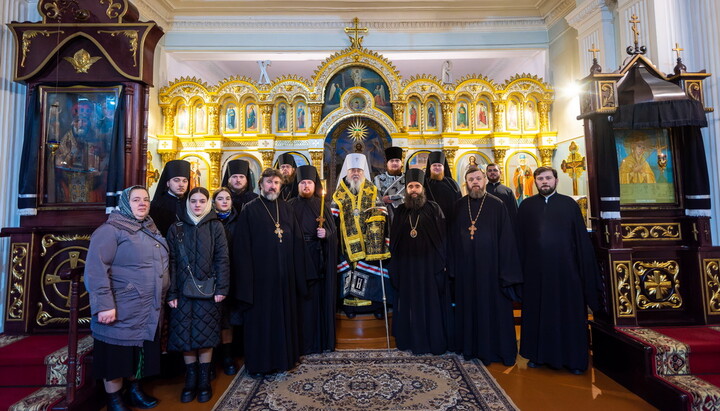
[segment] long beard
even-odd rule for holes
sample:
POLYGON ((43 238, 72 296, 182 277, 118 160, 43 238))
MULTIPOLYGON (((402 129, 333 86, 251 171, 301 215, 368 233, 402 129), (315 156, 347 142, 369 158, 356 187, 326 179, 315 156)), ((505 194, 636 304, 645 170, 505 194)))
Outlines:
POLYGON ((485 189, 477 189, 475 190, 471 189, 468 194, 472 199, 477 199, 481 198, 485 195, 486 191, 485 189))
POLYGON ((352 194, 357 195, 362 187, 365 179, 361 179, 357 181, 351 179, 349 182, 348 188, 349 188, 352 194))
POLYGON ((274 201, 278 198, 279 194, 276 192, 264 192, 263 190, 262 194, 266 199, 270 201, 274 201))
POLYGON ((405 203, 404 201, 405 206, 411 209, 416 210, 421 208, 427 203, 427 198, 424 192, 423 192, 414 197, 410 194, 406 193, 405 196, 405 203))
POLYGON ((283 184, 289 184, 294 182, 295 180, 295 172, 294 172, 289 175, 283 175, 282 181, 283 179, 283 184))

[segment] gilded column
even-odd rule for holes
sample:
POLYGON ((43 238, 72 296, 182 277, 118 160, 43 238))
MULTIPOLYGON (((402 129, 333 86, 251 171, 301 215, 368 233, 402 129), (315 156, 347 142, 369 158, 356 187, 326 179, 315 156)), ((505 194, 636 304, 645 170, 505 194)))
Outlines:
MULTIPOLYGON (((220 175, 221 173, 221 164, 222 152, 209 152, 210 161, 210 165, 211 171, 210 179, 211 191, 216 189, 220 187, 221 181, 220 175)), ((217 106, 215 106, 215 110, 217 111, 217 106)))
POLYGON ((407 131, 407 127, 406 127, 404 119, 404 115, 406 103, 402 102, 393 102, 392 104, 394 120, 397 126, 398 130, 403 133, 407 131))
POLYGON ((170 161, 176 159, 176 152, 172 151, 173 152, 166 152, 160 153, 162 162, 162 168, 164 168, 165 164, 170 161))
POLYGON ((554 148, 540 148, 539 151, 541 159, 542 165, 548 167, 552 167, 552 157, 555 150, 554 148))
POLYGON ((270 104, 263 104, 261 106, 262 122, 263 128, 262 132, 266 134, 271 134, 272 132, 271 123, 272 125, 272 120, 273 106, 270 104))
POLYGON ((453 124, 452 120, 454 109, 454 103, 451 101, 446 101, 441 103, 442 116, 443 120, 443 132, 452 132, 452 124, 453 124))
POLYGON ((175 106, 167 106, 162 108, 162 112, 164 117, 164 134, 169 136, 174 134, 174 121, 176 110, 175 106))
POLYGON ((443 149, 447 162, 453 176, 455 176, 456 172, 455 167, 455 156, 457 149, 453 149, 448 148, 444 149, 443 149))
POLYGON ((503 148, 492 148, 494 158, 494 162, 499 166, 497 167, 501 170, 500 181, 503 185, 505 181, 504 178, 504 174, 502 171, 504 168, 505 157, 507 149, 503 148))
POLYGON ((314 134, 316 131, 321 121, 322 105, 321 103, 310 103, 308 104, 310 111, 311 119, 310 126, 308 130, 310 134, 314 134))
POLYGON ((208 104, 208 124, 209 122, 208 134, 215 136, 220 134, 219 132, 220 128, 219 121, 219 106, 216 104, 208 104))
POLYGON ((311 159, 313 166, 317 169, 318 173, 318 174, 322 175, 323 158, 324 154, 323 151, 310 151, 311 159))
POLYGON ((549 131, 549 112, 551 101, 541 100, 538 104, 538 108, 540 127, 540 132, 545 132, 549 131))
POLYGON ((262 159, 263 169, 272 167, 272 163, 274 156, 275 150, 270 149, 272 150, 260 150, 261 156, 262 154, 262 159))
POLYGON ((493 107, 493 124, 494 132, 500 132, 504 131, 505 125, 504 117, 505 105, 506 102, 504 100, 492 101, 493 107))

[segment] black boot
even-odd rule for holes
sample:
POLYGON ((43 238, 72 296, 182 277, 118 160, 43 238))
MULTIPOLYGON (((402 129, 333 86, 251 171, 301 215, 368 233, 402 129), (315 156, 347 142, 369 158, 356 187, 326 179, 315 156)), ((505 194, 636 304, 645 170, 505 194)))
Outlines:
POLYGON ((129 382, 128 388, 126 392, 126 400, 128 404, 132 407, 142 409, 148 409, 156 407, 158 403, 158 399, 149 395, 144 392, 140 386, 139 381, 134 380, 129 382))
POLYGON ((190 364, 186 364, 186 368, 185 385, 182 391, 180 402, 185 403, 192 401, 195 397, 197 393, 198 377, 198 363, 196 362, 190 364))
POLYGON ((235 361, 232 354, 231 344, 222 344, 221 350, 223 357, 223 370, 226 375, 236 375, 238 371, 235 361))
POLYGON ((132 411, 125 404, 119 391, 112 393, 107 393, 107 411, 132 411))
POLYGON ((212 363, 201 363, 200 368, 198 384, 198 402, 202 403, 206 402, 210 400, 212 396, 212 389, 210 383, 210 370, 213 365, 212 363))

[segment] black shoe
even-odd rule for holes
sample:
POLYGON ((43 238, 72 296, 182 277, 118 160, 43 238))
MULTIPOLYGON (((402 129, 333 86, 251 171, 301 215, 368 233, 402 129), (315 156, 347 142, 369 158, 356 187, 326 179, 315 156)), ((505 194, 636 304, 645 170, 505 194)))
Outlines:
POLYGON ((530 361, 528 361, 527 366, 530 368, 537 368, 539 365, 534 362, 530 361))
POLYGON ((212 388, 211 388, 209 375, 210 373, 210 369, 214 367, 212 363, 200 363, 200 369, 198 383, 198 389, 197 398, 198 402, 202 403, 207 402, 211 399, 212 395, 212 388))
POLYGON ((382 320, 384 317, 384 313, 382 312, 375 312, 374 315, 376 319, 382 320))
POLYGON ((491 364, 491 361, 487 360, 481 360, 482 364, 487 367, 488 366, 491 364))
POLYGON ((265 375, 262 373, 248 373, 248 376, 253 379, 257 380, 261 380, 263 379, 265 375))
POLYGON ((107 411, 132 411, 125 404, 119 391, 112 393, 106 393, 107 399, 107 411))
POLYGON ((183 403, 192 402, 197 394, 198 376, 198 363, 196 362, 191 364, 186 364, 186 372, 185 385, 182 391, 180 401, 183 403))
POLYGON ((569 369, 570 373, 574 374, 575 375, 580 375, 584 374, 584 370, 576 369, 569 369))
POLYGON ((346 315, 348 319, 354 319, 356 317, 356 313, 352 312, 346 312, 346 315))
POLYGON ((159 401, 158 399, 145 393, 140 386, 139 381, 135 380, 129 382, 128 388, 126 392, 126 399, 128 404, 132 407, 142 409, 149 409, 153 408, 157 406, 159 401))
POLYGON ((225 374, 230 376, 235 375, 238 373, 238 367, 236 366, 234 358, 230 357, 225 357, 223 360, 223 370, 225 374))
POLYGON ((212 365, 214 366, 210 366, 209 371, 209 380, 212 381, 216 378, 216 370, 214 364, 212 365))

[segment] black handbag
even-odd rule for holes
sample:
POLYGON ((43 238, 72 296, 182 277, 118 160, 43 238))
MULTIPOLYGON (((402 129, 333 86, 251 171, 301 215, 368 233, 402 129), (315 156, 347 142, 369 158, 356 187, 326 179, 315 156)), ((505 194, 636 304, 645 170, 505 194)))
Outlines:
POLYGON ((189 275, 190 279, 185 281, 182 291, 182 295, 189 298, 198 299, 212 299, 214 295, 216 286, 214 277, 203 280, 197 280, 193 274, 189 265, 189 261, 185 252, 184 245, 182 244, 184 236, 183 226, 182 222, 176 222, 179 246, 178 249, 180 254, 181 264, 184 265, 189 275))

